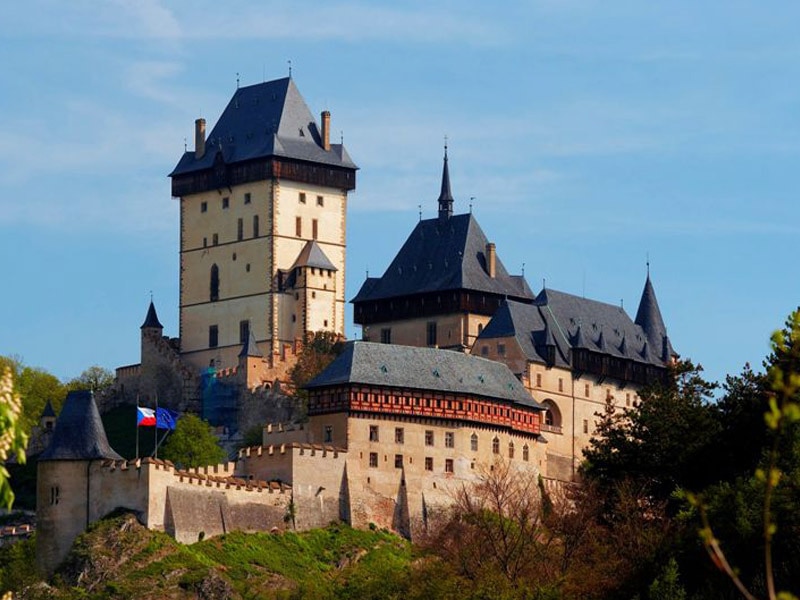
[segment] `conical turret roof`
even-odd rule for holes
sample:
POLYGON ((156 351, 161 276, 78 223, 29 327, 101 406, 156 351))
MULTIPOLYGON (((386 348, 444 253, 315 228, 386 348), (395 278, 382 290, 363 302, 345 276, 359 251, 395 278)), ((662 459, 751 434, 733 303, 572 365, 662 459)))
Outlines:
POLYGON ((70 391, 55 425, 52 442, 40 456, 38 461, 51 460, 94 460, 103 459, 122 460, 121 456, 110 447, 92 392, 88 390, 70 391))
POLYGON ((154 328, 163 329, 163 325, 159 321, 153 301, 151 300, 144 323, 142 324, 141 329, 148 328, 154 328))
POLYGON ((438 199, 439 211, 439 218, 448 218, 452 216, 453 212, 453 205, 454 199, 452 195, 450 182, 447 151, 447 147, 445 146, 441 188, 440 195, 438 199))
POLYGON ((263 354, 258 347, 253 332, 251 330, 247 339, 238 355, 239 358, 252 357, 263 357, 263 354))
POLYGON ((657 348, 661 347, 663 338, 666 334, 666 328, 659 307, 651 280, 648 273, 635 320, 635 323, 643 329, 652 345, 657 348))

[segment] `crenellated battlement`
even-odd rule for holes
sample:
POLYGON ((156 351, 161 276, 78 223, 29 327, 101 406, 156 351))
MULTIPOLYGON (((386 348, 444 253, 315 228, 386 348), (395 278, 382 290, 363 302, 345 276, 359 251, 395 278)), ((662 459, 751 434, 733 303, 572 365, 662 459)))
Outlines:
POLYGON ((311 456, 316 456, 319 452, 322 457, 326 457, 330 454, 334 459, 338 458, 338 453, 346 453, 346 449, 341 448, 328 445, 292 442, 278 445, 258 446, 254 446, 240 449, 238 455, 240 459, 252 458, 266 456, 284 455, 289 451, 296 449, 301 456, 307 453, 311 456))

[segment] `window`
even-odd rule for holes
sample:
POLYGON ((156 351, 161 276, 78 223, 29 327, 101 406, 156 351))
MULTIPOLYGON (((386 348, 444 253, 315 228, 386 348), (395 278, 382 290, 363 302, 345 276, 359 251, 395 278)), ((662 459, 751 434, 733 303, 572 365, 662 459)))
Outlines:
POLYGON ((387 344, 391 344, 391 328, 382 328, 381 331, 381 343, 387 344))
POLYGON ((244 230, 243 219, 239 218, 237 222, 237 240, 239 241, 243 240, 244 234, 244 230))
POLYGON ((630 393, 626 393, 626 406, 629 407, 631 406, 630 393))
POLYGON ((219 286, 220 288, 219 269, 215 263, 211 268, 210 273, 210 301, 219 301, 219 286))
POLYGON ((203 240, 203 246, 204 248, 207 247, 207 237, 204 237, 203 240))
POLYGON ((426 446, 433 446, 434 444, 434 432, 431 430, 426 430, 424 435, 425 443, 426 446))
POLYGON ((425 470, 428 471, 433 471, 433 458, 431 457, 425 457, 425 470))
POLYGON ((500 452, 500 442, 498 438, 494 437, 492 441, 492 450, 493 454, 499 454, 500 452))
POLYGON ((302 204, 306 204, 306 195, 304 192, 300 192, 299 195, 299 202, 302 204))
POLYGON ((505 356, 506 352, 506 345, 503 343, 498 343, 497 346, 497 352, 499 356, 505 356))
POLYGON ((256 238, 259 236, 259 216, 254 214, 253 218, 253 222, 252 226, 253 232, 253 237, 256 238))
POLYGON ((470 441, 471 451, 476 452, 478 451, 478 435, 474 432, 471 436, 470 441))
POLYGON ((320 195, 318 195, 316 199, 317 206, 324 206, 324 197, 320 195))
POLYGON ((395 428, 395 442, 399 444, 403 444, 404 442, 404 430, 405 429, 397 427, 399 428, 395 428))
POLYGON ((445 472, 448 473, 453 473, 454 471, 454 463, 453 459, 445 459, 445 472))
POLYGON ((583 432, 584 434, 588 434, 589 432, 589 426, 588 421, 589 420, 585 419, 583 421, 583 432))
POLYGON ((312 219, 312 239, 316 240, 318 237, 318 220, 316 219, 312 219))
POLYGON ((379 467, 378 466, 378 453, 376 452, 371 452, 369 455, 369 466, 373 468, 379 467))
POLYGON ((555 427, 561 427, 562 423, 560 410, 552 400, 546 398, 542 403, 546 410, 544 417, 544 421, 545 425, 555 427))
POLYGON ((437 326, 436 322, 427 322, 427 346, 435 346, 437 343, 437 326))
POLYGON ((378 442, 379 440, 379 430, 377 425, 370 425, 369 428, 369 441, 372 442, 378 442))
POLYGON ((483 330, 483 324, 481 324, 479 323, 477 327, 477 328, 478 335, 479 337, 483 330))
POLYGON ((60 490, 58 486, 52 486, 50 489, 50 505, 58 505, 60 498, 60 490))
POLYGON ((542 386, 542 375, 538 373, 536 375, 536 386, 537 388, 541 388, 542 386))
POLYGON ((401 454, 396 454, 394 464, 395 462, 395 468, 399 468, 397 469, 403 468, 403 455, 401 454))
POLYGON ((218 234, 216 233, 215 232, 212 236, 212 245, 216 246, 219 242, 218 234))
POLYGON ((445 447, 448 448, 453 448, 454 446, 454 433, 452 432, 445 432, 445 447))
POLYGON ((529 461, 529 447, 526 443, 523 447, 522 453, 522 457, 523 461, 529 461))
POLYGON ((563 392, 563 378, 559 378, 558 381, 558 390, 559 392, 563 392))
POLYGON ((250 194, 249 192, 244 194, 244 204, 250 204, 251 202, 251 192, 250 194))
POLYGON ((484 345, 481 348, 481 355, 484 356, 488 356, 489 349, 488 346, 484 345))
POLYGON ((508 447, 508 455, 509 459, 513 459, 514 457, 515 449, 513 441, 510 441, 508 447))
POLYGON ((209 325, 209 347, 214 348, 218 346, 218 325, 209 325))
POLYGON ((246 265, 246 272, 250 272, 251 268, 251 266, 248 262, 246 265))
POLYGON ((584 393, 587 398, 590 396, 590 386, 587 382, 584 387, 584 393))
POLYGON ((240 329, 239 334, 240 340, 240 344, 244 344, 249 341, 250 333, 250 324, 249 320, 241 320, 239 326, 240 329))
POLYGON ((296 237, 302 237, 302 220, 300 216, 296 217, 296 237))
POLYGON ((223 209, 227 209, 229 206, 229 197, 223 197, 222 200, 222 207, 223 209))
POLYGON ((203 213, 207 212, 207 210, 208 206, 206 201, 202 201, 200 207, 201 213, 203 213))
POLYGON ((325 425, 324 428, 323 443, 333 443, 333 425, 325 425))

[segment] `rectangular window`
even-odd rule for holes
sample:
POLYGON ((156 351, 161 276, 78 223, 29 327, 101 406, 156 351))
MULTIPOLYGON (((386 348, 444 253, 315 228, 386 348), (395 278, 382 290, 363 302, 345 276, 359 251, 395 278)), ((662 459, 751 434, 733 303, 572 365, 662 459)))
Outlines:
POLYGON ((248 342, 250 335, 250 324, 249 320, 242 320, 239 325, 240 329, 240 344, 244 344, 248 342))
POLYGON ((506 345, 503 343, 498 343, 497 346, 497 352, 499 356, 505 356, 506 352, 506 345))
POLYGON ((445 447, 448 448, 454 448, 454 432, 445 432, 445 447))
POLYGON ((405 429, 397 427, 399 428, 395 428, 395 442, 399 444, 403 444, 404 442, 404 430, 405 429))
POLYGON ((584 419, 583 422, 583 432, 584 434, 588 434, 589 432, 589 424, 587 419, 584 419))
POLYGON ((53 486, 50 490, 50 505, 58 505, 60 498, 60 490, 58 486, 53 486))
POLYGON ((217 233, 213 233, 215 234, 212 234, 212 245, 216 246, 219 242, 219 238, 217 233))
POLYGON ((433 471, 433 458, 431 457, 425 457, 425 470, 428 471, 433 471))
POLYGON ((296 217, 296 237, 302 237, 302 220, 300 216, 296 217))
POLYGON ((369 466, 373 468, 377 468, 378 466, 378 453, 376 452, 371 452, 369 455, 369 466))
POLYGON ((323 443, 333 443, 333 425, 324 425, 324 432, 323 443))
POLYGON ((312 219, 312 239, 316 240, 318 237, 318 220, 316 219, 312 219))
POLYGON ((391 344, 391 328, 382 328, 381 331, 381 343, 386 344, 391 344))
POLYGON ((395 454, 395 468, 399 469, 403 467, 403 455, 399 454, 395 454))
POLYGON ((324 200, 323 196, 319 195, 318 195, 316 200, 317 204, 317 206, 324 206, 324 200))
POLYGON ((244 230, 243 219, 239 218, 237 222, 237 240, 239 241, 243 240, 244 234, 244 230))
POLYGON ((436 322, 427 322, 427 346, 435 346, 437 343, 437 326, 436 322))
POLYGON ((214 348, 218 346, 218 325, 209 325, 209 347, 214 348))
POLYGON ((304 192, 300 192, 299 195, 299 201, 301 204, 305 204, 306 202, 306 195, 304 192))
POLYGON ((537 388, 541 388, 542 386, 542 375, 537 373, 536 376, 536 386, 537 388))
POLYGON ((249 192, 244 194, 244 204, 250 204, 251 202, 251 192, 250 194, 249 192))
POLYGON ((200 207, 201 213, 203 213, 207 212, 207 208, 208 206, 206 201, 202 201, 200 207))
POLYGON ((369 428, 369 441, 372 442, 378 442, 379 440, 379 429, 377 425, 370 425, 369 428))
POLYGON ((431 430, 426 430, 424 435, 425 443, 426 446, 433 446, 434 444, 434 432, 431 430))
POLYGON ((454 471, 454 463, 453 459, 445 459, 445 472, 448 473, 453 473, 454 471))
POLYGON ((478 451, 478 438, 477 434, 473 433, 471 437, 471 441, 470 445, 471 447, 471 451, 476 452, 478 451))
POLYGON ((587 383, 585 386, 584 390, 585 396, 586 397, 588 398, 590 395, 590 385, 587 383))
POLYGON ((629 407, 631 406, 630 395, 630 393, 626 393, 626 406, 629 407))
POLYGON ((489 350, 488 346, 484 345, 481 348, 481 355, 484 356, 488 356, 489 350))
POLYGON ((223 197, 222 200, 222 207, 223 209, 227 209, 229 206, 229 198, 227 197, 223 197))
POLYGON ((253 226, 252 224, 253 232, 253 237, 256 238, 259 236, 259 216, 254 214, 253 219, 253 226))
POLYGON ((529 461, 529 448, 527 444, 523 446, 523 461, 529 461))
POLYGON ((558 390, 559 392, 563 392, 563 380, 564 379, 560 378, 558 380, 558 390))
POLYGON ((207 237, 204 237, 203 240, 203 246, 204 248, 207 247, 207 237))

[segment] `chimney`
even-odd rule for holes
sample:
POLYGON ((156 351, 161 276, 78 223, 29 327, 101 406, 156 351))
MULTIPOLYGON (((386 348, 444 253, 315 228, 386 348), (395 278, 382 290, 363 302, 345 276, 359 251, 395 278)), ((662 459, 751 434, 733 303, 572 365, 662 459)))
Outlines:
POLYGON ((326 110, 321 113, 322 127, 322 141, 323 149, 327 151, 330 150, 330 112, 326 110))
POLYGON ((206 122, 204 118, 200 118, 195 120, 195 158, 200 159, 204 156, 205 150, 205 128, 206 122))
POLYGON ((496 274, 496 247, 494 243, 489 242, 486 246, 486 267, 488 275, 492 278, 495 278, 496 274))

